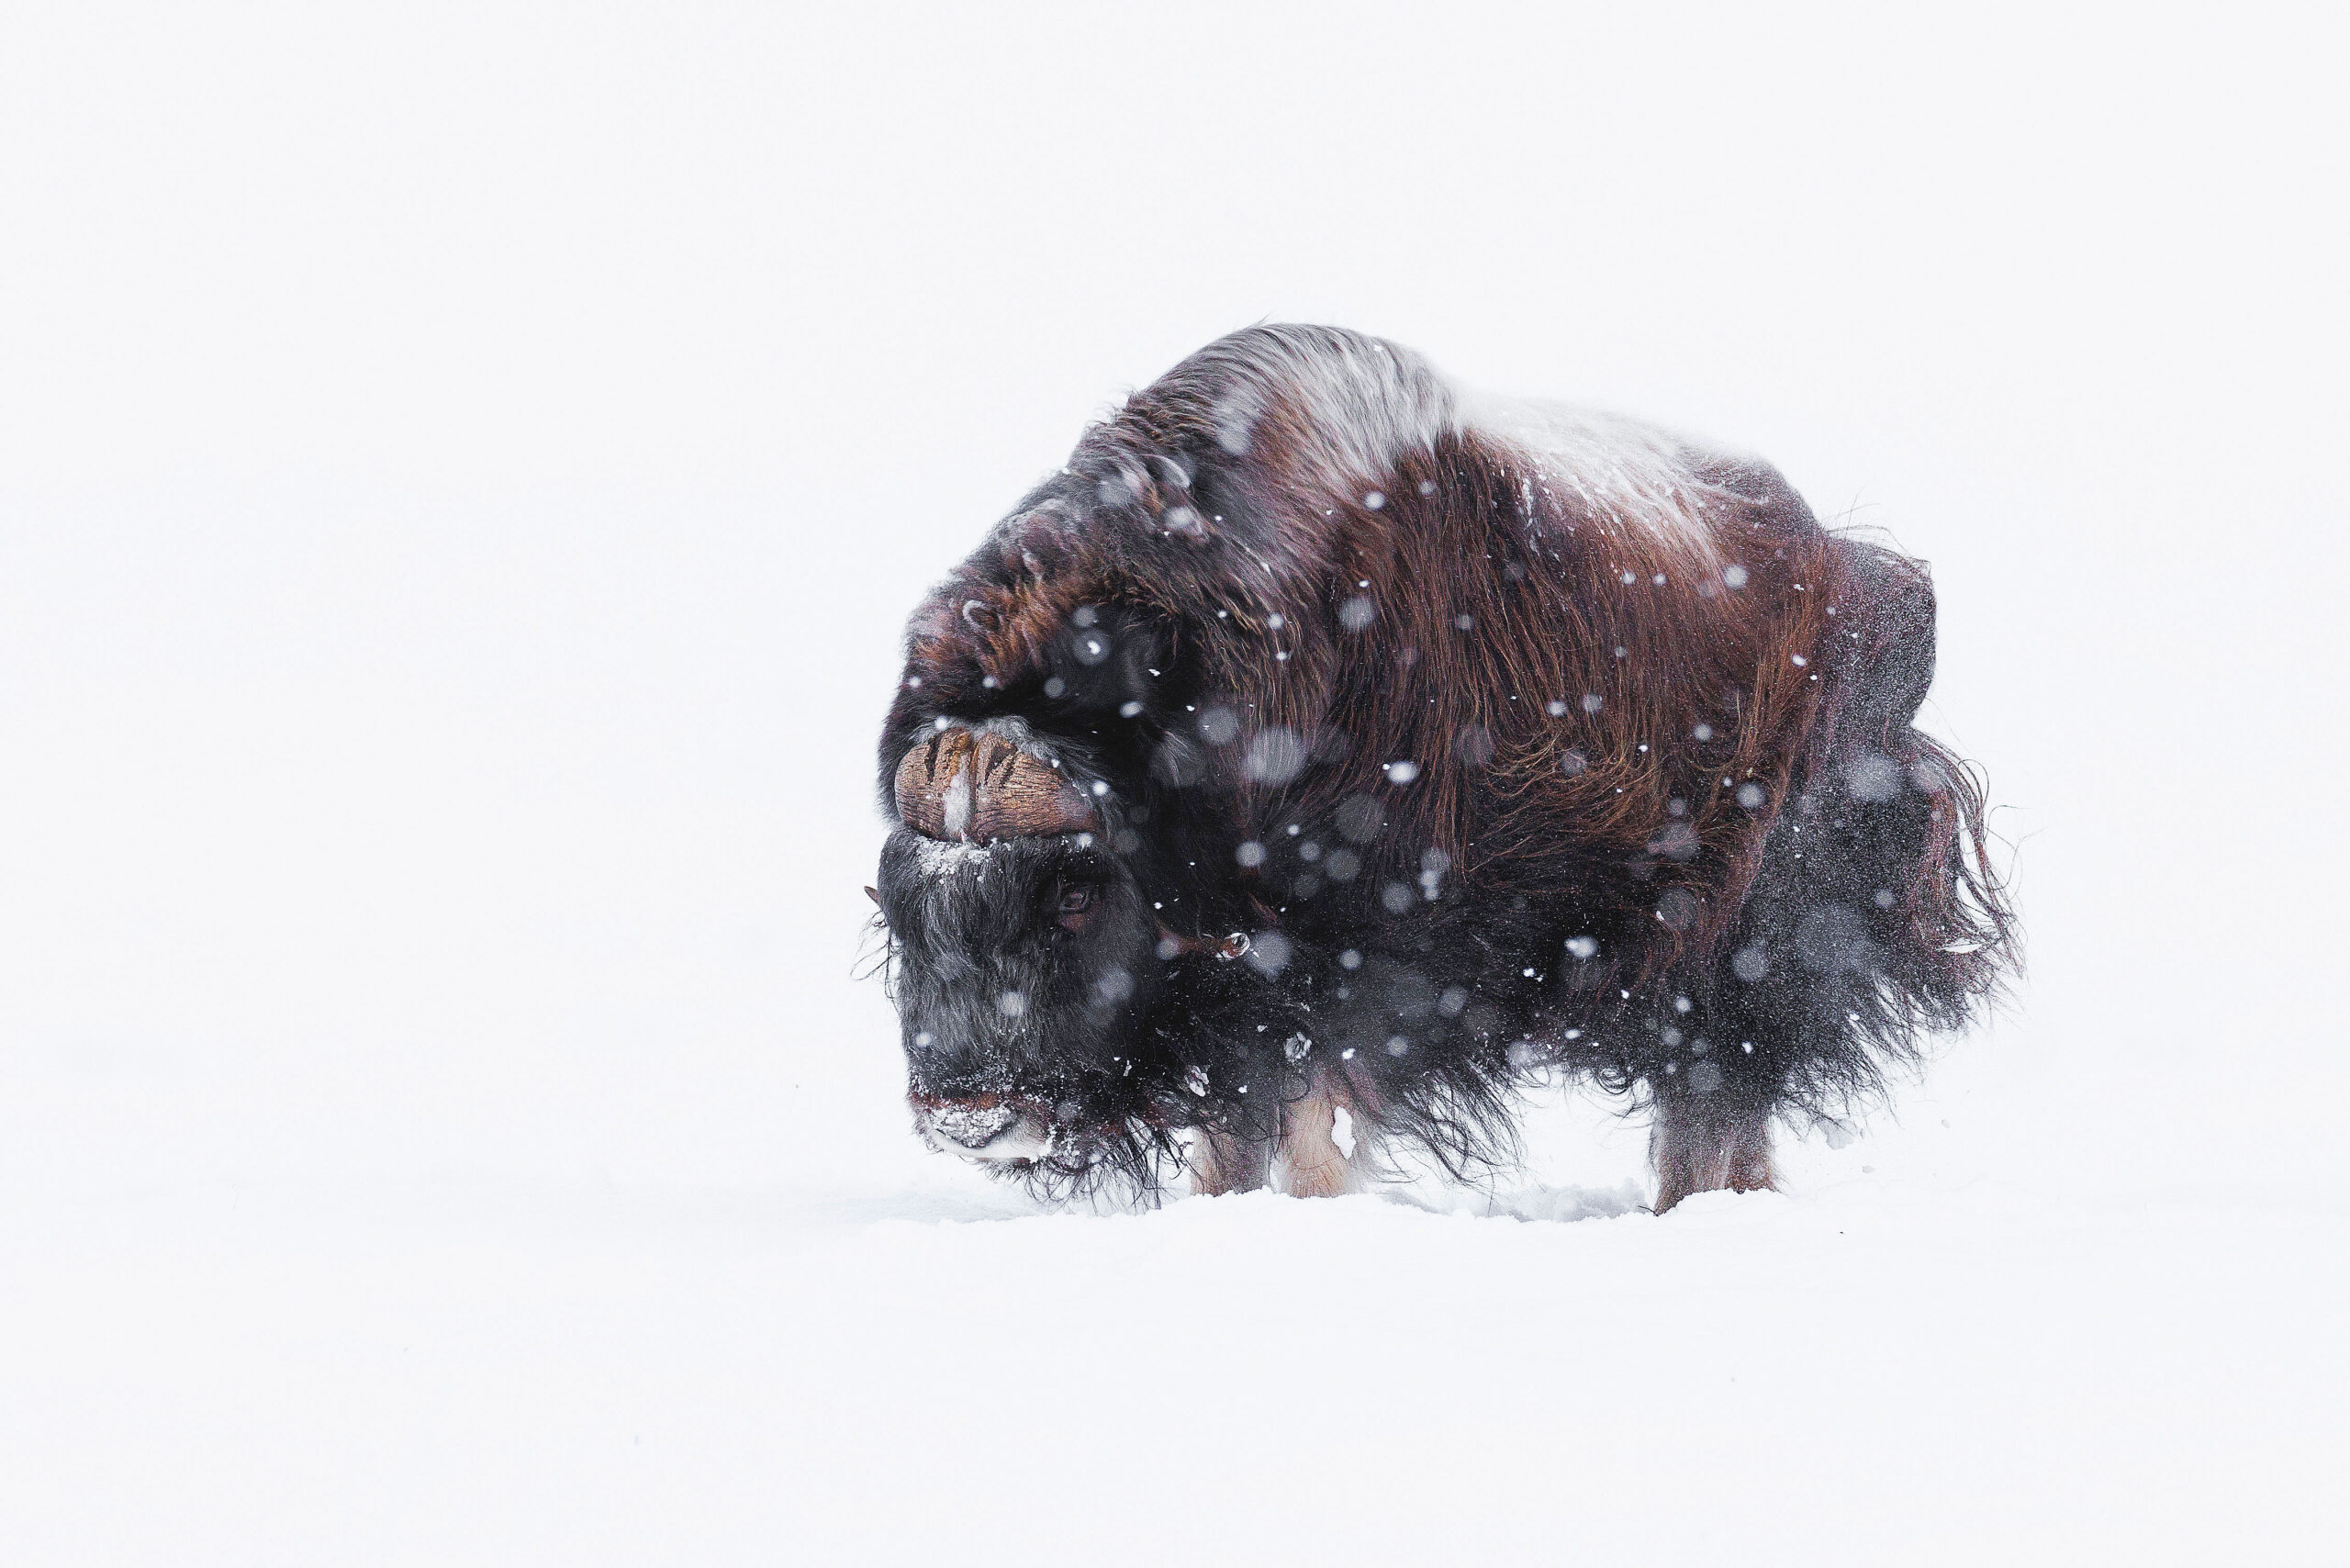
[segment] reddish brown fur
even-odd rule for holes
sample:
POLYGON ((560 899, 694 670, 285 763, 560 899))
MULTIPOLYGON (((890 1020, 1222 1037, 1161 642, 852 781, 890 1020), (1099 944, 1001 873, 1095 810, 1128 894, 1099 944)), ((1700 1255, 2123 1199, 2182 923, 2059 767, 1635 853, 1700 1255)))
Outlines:
MULTIPOLYGON (((1356 1059, 1298 1070, 1292 1099, 1324 1081, 1454 1157, 1496 1115, 1507 1040, 1657 1100, 1661 1206, 1703 1186, 1767 1187, 1772 1108, 1873 1085, 1872 1049, 1901 1058, 1916 1030, 1960 1023, 2015 958, 2009 914, 1985 866, 1980 782, 1909 723, 1932 666, 1932 595, 1921 566, 1825 532, 1774 471, 1648 432, 1628 436, 1615 465, 1595 424, 1563 457, 1459 413, 1449 390, 1410 356, 1347 333, 1287 327, 1235 334, 1133 398, 916 611, 883 763, 942 778, 933 722, 1056 722, 1125 782, 1179 751, 1192 768, 1149 824, 1160 900, 1174 964, 1203 964, 1225 932, 1287 928, 1327 949, 1382 943, 1407 968, 1442 948, 1494 1015, 1410 1081, 1356 1059), (1360 893, 1392 879, 1410 888, 1435 850, 1460 917, 1417 905, 1349 927, 1332 893, 1300 910, 1300 868, 1237 848, 1337 818, 1352 797, 1373 800, 1385 821, 1361 843, 1360 893), (1863 921, 1874 980, 1832 970, 1833 1002, 1730 979, 1730 952, 1766 910, 1789 924, 1819 911, 1863 921), (1099 611, 1161 640, 1168 680, 1117 718, 1046 700, 1072 632, 1099 611), (1670 1007, 1684 990, 1739 1025, 1714 1057, 1680 1056, 1670 1007), (1857 760, 1893 770, 1905 804, 1852 819, 1837 777, 1857 760), (1276 730, 1296 737, 1304 766, 1253 778, 1244 759, 1276 730), (1803 860, 1804 828, 1836 834, 1852 886, 1803 860), (1239 734, 1202 746, 1192 714, 1233 711, 1239 734), (1561 967, 1559 944, 1578 931, 1606 935, 1589 961, 1561 967), (1418 768, 1406 788, 1382 775, 1401 761, 1418 768)), ((1130 1116, 1261 1115, 1184 1098, 1130 1116)), ((1270 1015, 1328 1022, 1298 995, 1265 1002, 1270 1015)), ((1239 1168, 1215 1133, 1204 1156, 1217 1173, 1239 1168)), ((1267 1025, 1214 1048, 1245 1058, 1267 1025)), ((1139 801, 1110 797, 1109 823, 1139 801)), ((908 823, 937 831, 925 805, 908 823)))
MULTIPOLYGON (((1402 458, 1382 508, 1326 492, 1291 496, 1278 556, 1249 551, 1253 571, 1203 572, 1205 538, 1165 532, 1139 564, 1088 548, 1102 541, 1047 507, 1013 520, 996 553, 1017 575, 949 580, 916 617, 907 663, 933 706, 945 690, 1011 686, 1043 670, 1047 648, 1082 606, 1114 602, 1159 610, 1201 641, 1210 691, 1246 695, 1255 706, 1243 729, 1345 735, 1344 753, 1281 790, 1230 771, 1221 779, 1237 840, 1276 803, 1289 815, 1310 815, 1364 788, 1386 761, 1418 759, 1421 781, 1382 797, 1398 829, 1383 844, 1439 846, 1470 875, 1529 853, 1556 854, 1563 832, 1598 857, 1656 860, 1651 894, 1681 886, 1699 899, 1700 921, 1645 951, 1640 966, 1610 982, 1635 985, 1715 935, 1751 878, 1770 818, 1736 808, 1735 785, 1754 780, 1781 800, 1821 700, 1823 672, 1816 659, 1843 575, 1827 535, 1785 532, 1755 498, 1708 486, 1684 498, 1750 576, 1734 590, 1666 541, 1545 487, 1536 499, 1544 548, 1529 549, 1494 524, 1516 513, 1524 466, 1472 434, 1402 458), (1472 726, 1491 735, 1494 808, 1480 821, 1452 759, 1472 726), (1673 794, 1688 801, 1699 852, 1682 862, 1649 851, 1673 794), (1347 599, 1368 593, 1378 615, 1359 636, 1284 637, 1268 628, 1328 624, 1347 599), (1498 544, 1528 574, 1522 588, 1494 556, 1498 544), (1572 777, 1560 764, 1570 750, 1589 763, 1572 777), (1719 734, 1712 745, 1690 738, 1707 721, 1719 734), (1584 694, 1603 699, 1596 715, 1581 710, 1584 694)), ((1198 437, 1143 397, 1131 403, 1113 432, 1136 444, 1198 437)), ((1265 440, 1279 420, 1258 425, 1255 466, 1283 478, 1306 465, 1265 440)), ((1146 477, 1137 503, 1145 518, 1161 518, 1182 498, 1146 477)))

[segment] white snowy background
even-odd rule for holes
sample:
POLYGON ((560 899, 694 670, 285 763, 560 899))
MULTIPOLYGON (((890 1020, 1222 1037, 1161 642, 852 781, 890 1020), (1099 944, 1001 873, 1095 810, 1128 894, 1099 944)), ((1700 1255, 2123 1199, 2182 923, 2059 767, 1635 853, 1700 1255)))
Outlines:
POLYGON ((17 4, 0 10, 0 1559, 11 1563, 2339 1562, 2345 1560, 2344 880, 2343 45, 2324 10, 1332 7, 423 6, 259 9, 17 4), (1943 662, 1927 722, 1987 767, 2031 942, 2029 984, 1858 1137, 1791 1140, 1786 1191, 1641 1214, 1642 1133, 1589 1097, 1539 1109, 1528 1168, 1491 1189, 1399 1201, 1183 1200, 1153 1214, 1045 1215, 908 1136, 893 1019, 856 967, 878 830, 870 754, 911 604, 1099 412, 1211 337, 1259 319, 1328 319, 1403 340, 1474 384, 1615 406, 1769 454, 1827 516, 1883 527, 1937 572, 1943 662))

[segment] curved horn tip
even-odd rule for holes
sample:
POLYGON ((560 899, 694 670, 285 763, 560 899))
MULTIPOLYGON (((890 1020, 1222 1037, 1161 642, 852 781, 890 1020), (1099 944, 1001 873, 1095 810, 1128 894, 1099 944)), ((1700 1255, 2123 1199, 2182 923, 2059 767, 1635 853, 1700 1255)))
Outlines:
POLYGON ((929 837, 952 837, 946 824, 946 793, 961 772, 963 760, 971 747, 971 732, 957 725, 923 736, 903 756, 894 778, 893 790, 900 816, 908 827, 929 837))

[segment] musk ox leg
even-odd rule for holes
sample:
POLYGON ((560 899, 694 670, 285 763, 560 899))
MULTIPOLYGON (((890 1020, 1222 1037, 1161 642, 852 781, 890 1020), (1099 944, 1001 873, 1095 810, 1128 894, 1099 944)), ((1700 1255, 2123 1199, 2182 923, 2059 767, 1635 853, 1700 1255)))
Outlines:
POLYGON ((1356 1120, 1345 1099, 1326 1077, 1316 1077, 1305 1096, 1283 1108, 1280 1141, 1275 1157, 1275 1186, 1291 1196, 1332 1197, 1355 1189, 1356 1120))
POLYGON ((1775 1176, 1770 1154, 1770 1105, 1728 1095, 1673 1093, 1658 1099, 1649 1153, 1659 1182, 1652 1210, 1660 1215, 1694 1193, 1718 1190, 1740 1192, 1775 1189, 1775 1176))
POLYGON ((1270 1182, 1272 1144, 1267 1140, 1248 1138, 1237 1134, 1203 1128, 1193 1142, 1188 1158, 1193 1193, 1211 1195, 1262 1190, 1270 1182))

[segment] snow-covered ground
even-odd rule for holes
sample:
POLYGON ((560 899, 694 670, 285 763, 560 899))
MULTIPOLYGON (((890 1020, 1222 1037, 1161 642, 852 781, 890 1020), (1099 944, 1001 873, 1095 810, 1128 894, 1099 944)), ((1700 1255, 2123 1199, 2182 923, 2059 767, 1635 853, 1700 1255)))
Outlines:
POLYGON ((1424 1211, 1360 1196, 1315 1205, 1263 1195, 1182 1202, 1148 1216, 1031 1216, 986 1193, 929 1190, 675 1194, 449 1182, 411 1188, 221 1189, 10 1214, 8 1397, 0 1413, 13 1561, 216 1562, 2329 1562, 2341 1461, 2340 1216, 2227 1200, 2080 1203, 2020 1185, 1885 1181, 1562 1223, 1424 1211))
POLYGON ((13 16, 0 75, 0 1551, 5 1563, 884 1562, 2340 1562, 2350 1550, 2334 1495, 2349 1451, 2342 888, 2344 304, 2333 40, 2310 17, 2195 25, 2036 9, 2028 22, 1557 14, 1537 27, 1400 11, 838 16, 490 10, 125 12, 59 6, 13 16), (1410 342, 1474 383, 1614 405, 1770 454, 1824 513, 1880 526, 1936 566, 1944 662, 1927 722, 1987 767, 2025 917, 2032 973, 2008 1011, 1859 1128, 1788 1128, 1787 1191, 1640 1213, 1642 1132, 1582 1095, 1531 1108, 1527 1167, 1482 1190, 1053 1215, 913 1145, 887 1003, 856 972, 878 833, 868 761, 905 609, 1109 398, 1258 317, 1329 319, 1410 342))

